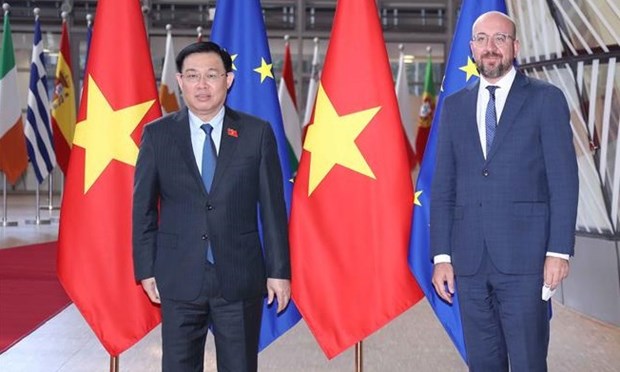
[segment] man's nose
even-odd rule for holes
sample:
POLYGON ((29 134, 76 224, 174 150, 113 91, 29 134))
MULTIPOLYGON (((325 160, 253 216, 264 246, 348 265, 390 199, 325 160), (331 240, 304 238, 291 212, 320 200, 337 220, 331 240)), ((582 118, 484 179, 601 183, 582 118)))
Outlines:
POLYGON ((494 38, 489 38, 487 41, 486 48, 489 49, 495 50, 499 49, 494 38))
POLYGON ((208 79, 207 75, 200 75, 199 78, 198 82, 196 84, 199 86, 203 87, 208 85, 208 79))

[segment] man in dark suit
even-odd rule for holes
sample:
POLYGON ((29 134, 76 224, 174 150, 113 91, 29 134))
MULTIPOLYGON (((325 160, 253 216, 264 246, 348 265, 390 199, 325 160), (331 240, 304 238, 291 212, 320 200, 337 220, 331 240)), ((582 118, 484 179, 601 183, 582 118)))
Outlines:
POLYGON ((284 199, 282 177, 275 138, 269 123, 225 106, 226 95, 233 82, 232 61, 228 53, 213 42, 198 42, 185 47, 176 58, 178 80, 187 108, 157 120, 145 126, 135 173, 133 216, 133 249, 135 276, 153 302, 162 304, 163 371, 202 371, 207 330, 211 325, 214 335, 219 371, 256 371, 258 346, 263 297, 266 291, 270 303, 276 298, 279 312, 286 307, 290 298, 290 269, 286 209, 284 199), (264 255, 261 251, 258 227, 259 214, 261 219, 264 255))
POLYGON ((550 84, 524 76, 513 67, 513 61, 519 50, 514 21, 498 11, 482 14, 473 25, 473 36, 470 46, 481 77, 479 81, 446 98, 442 107, 431 201, 431 247, 434 260, 433 284, 439 295, 450 303, 453 292, 458 291, 468 363, 471 371, 505 371, 520 372, 545 371, 549 336, 548 304, 541 295, 544 287, 553 291, 568 274, 568 259, 573 253, 578 194, 578 173, 570 123, 570 114, 563 92, 550 84))

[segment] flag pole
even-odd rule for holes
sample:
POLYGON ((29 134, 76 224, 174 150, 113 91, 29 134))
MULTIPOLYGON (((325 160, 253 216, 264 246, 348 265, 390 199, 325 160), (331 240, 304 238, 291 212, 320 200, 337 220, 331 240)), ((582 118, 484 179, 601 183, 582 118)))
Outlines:
POLYGON ((31 225, 48 225, 52 222, 48 219, 41 219, 40 214, 40 208, 41 210, 40 201, 40 185, 38 182, 37 185, 35 196, 35 219, 33 220, 25 220, 25 223, 31 225))
POLYGON ((363 372, 363 341, 360 341, 355 344, 355 364, 356 368, 355 371, 358 372, 363 372))
POLYGON ((1 223, 0 225, 3 227, 10 226, 17 226, 19 222, 15 221, 8 221, 7 218, 7 209, 8 211, 7 202, 7 179, 6 174, 3 173, 3 213, 1 223))
POLYGON ((48 204, 47 206, 43 206, 40 208, 48 209, 50 212, 54 209, 53 204, 53 197, 52 193, 53 189, 53 178, 51 172, 48 178, 48 204))
POLYGON ((114 356, 110 355, 110 372, 119 372, 119 356, 114 356))
POLYGON ((49 217, 50 222, 59 222, 59 219, 57 218, 52 217, 52 213, 54 210, 58 210, 61 208, 58 206, 54 206, 53 199, 53 175, 51 172, 48 177, 48 204, 45 206, 40 206, 40 209, 46 210, 50 211, 49 212, 50 219, 49 217))

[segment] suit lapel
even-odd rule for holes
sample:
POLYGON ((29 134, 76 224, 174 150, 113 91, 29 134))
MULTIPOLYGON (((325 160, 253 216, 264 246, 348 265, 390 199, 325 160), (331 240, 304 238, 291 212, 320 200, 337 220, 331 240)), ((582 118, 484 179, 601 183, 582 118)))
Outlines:
POLYGON ((487 164, 497 151, 515 123, 522 106, 527 98, 527 92, 525 88, 528 82, 524 75, 517 73, 509 93, 496 130, 495 137, 490 152, 487 157, 487 164))
POLYGON ((232 159, 238 144, 240 136, 242 135, 238 120, 238 116, 233 111, 226 107, 225 117, 224 118, 220 144, 216 167, 214 177, 211 188, 211 193, 213 193, 216 189, 223 174, 231 159, 232 159))
POLYGON ((194 179, 202 187, 200 187, 206 197, 206 191, 198 168, 193 150, 193 145, 192 145, 189 121, 188 109, 186 108, 173 115, 173 123, 171 123, 173 127, 173 137, 181 153, 182 158, 186 163, 194 179))

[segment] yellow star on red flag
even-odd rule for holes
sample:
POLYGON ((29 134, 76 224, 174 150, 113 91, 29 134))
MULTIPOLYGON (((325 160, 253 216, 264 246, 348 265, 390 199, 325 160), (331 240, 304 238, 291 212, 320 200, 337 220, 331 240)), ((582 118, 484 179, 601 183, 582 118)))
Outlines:
POLYGON ((303 148, 312 154, 310 165, 308 196, 312 193, 333 167, 337 164, 374 179, 375 175, 355 142, 356 139, 382 107, 378 106, 344 115, 339 115, 321 83, 318 90, 314 119, 313 123, 308 128, 303 148))
POLYGON ((138 147, 131 135, 156 100, 151 100, 116 110, 111 107, 105 96, 91 76, 89 76, 88 87, 88 103, 86 119, 80 122, 76 126, 73 144, 85 148, 84 190, 85 194, 113 159, 134 166, 138 155, 138 147))

